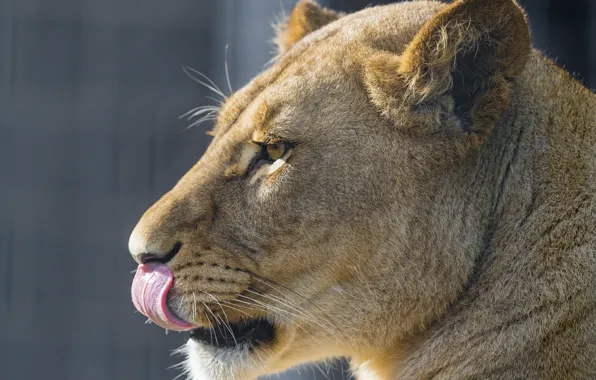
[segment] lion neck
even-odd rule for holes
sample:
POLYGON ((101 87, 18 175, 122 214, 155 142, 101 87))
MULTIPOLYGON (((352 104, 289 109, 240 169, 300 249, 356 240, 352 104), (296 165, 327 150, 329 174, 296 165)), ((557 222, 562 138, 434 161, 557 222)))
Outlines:
MULTIPOLYGON (((361 313, 370 329, 364 335, 356 330, 352 333, 360 337, 358 345, 361 349, 351 355, 354 369, 362 380, 396 379, 401 372, 404 379, 416 373, 432 374, 434 370, 447 372, 454 343, 465 352, 480 326, 506 326, 514 311, 506 310, 500 315, 487 304, 476 302, 480 294, 490 301, 490 294, 501 292, 505 274, 518 287, 515 291, 524 292, 523 284, 530 286, 519 268, 519 258, 525 254, 516 247, 538 238, 539 229, 528 228, 526 236, 519 236, 520 228, 531 219, 538 202, 557 194, 561 202, 570 188, 583 186, 595 167, 587 168, 578 178, 566 173, 578 173, 569 167, 559 169, 557 176, 569 175, 562 183, 552 183, 552 169, 562 157, 548 156, 545 144, 552 139, 556 130, 569 131, 580 125, 592 129, 584 134, 594 146, 594 112, 579 112, 573 120, 560 115, 572 113, 580 98, 586 102, 579 107, 596 109, 593 95, 535 51, 525 73, 520 79, 510 106, 486 143, 473 158, 431 188, 434 201, 429 208, 418 210, 419 216, 410 220, 426 228, 408 231, 408 243, 401 242, 398 248, 390 244, 380 249, 370 268, 360 268, 361 276, 366 276, 367 285, 361 284, 362 304, 367 306, 361 313), (406 266, 401 255, 393 255, 391 249, 407 250, 411 256, 419 255, 415 262, 429 252, 433 252, 425 260, 425 273, 406 266), (391 280, 409 271, 425 279, 408 289, 396 285, 400 282, 391 280), (450 258, 455 265, 433 261, 433 257, 450 258), (418 295, 409 300, 395 295, 401 293, 418 295), (541 168, 552 168, 550 173, 541 168), (371 308, 371 293, 374 301, 371 308)), ((510 360, 493 347, 495 362, 510 360)), ((576 146, 561 146, 572 157, 581 147, 576 146)), ((462 366, 462 362, 455 362, 452 367, 462 366)), ((571 160, 568 165, 580 162, 571 160)))

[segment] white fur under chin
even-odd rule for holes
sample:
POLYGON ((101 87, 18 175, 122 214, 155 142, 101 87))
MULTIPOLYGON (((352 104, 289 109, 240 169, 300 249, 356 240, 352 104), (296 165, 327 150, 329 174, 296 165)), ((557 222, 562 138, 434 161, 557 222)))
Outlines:
POLYGON ((257 371, 255 360, 257 359, 246 350, 240 349, 222 349, 210 347, 189 339, 186 344, 179 350, 186 358, 183 368, 188 375, 187 379, 192 380, 250 380, 255 379, 259 375, 253 374, 257 371))

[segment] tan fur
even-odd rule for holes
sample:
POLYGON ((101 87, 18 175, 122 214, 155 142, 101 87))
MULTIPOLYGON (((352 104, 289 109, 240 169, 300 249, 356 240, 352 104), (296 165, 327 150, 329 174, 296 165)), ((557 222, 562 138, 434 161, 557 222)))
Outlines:
POLYGON ((311 0, 300 0, 297 4, 287 20, 278 27, 277 33, 275 41, 278 48, 278 54, 283 54, 299 41, 307 35, 320 28, 338 19, 342 15, 333 11, 322 8, 315 2, 311 0))
POLYGON ((310 2, 300 2, 280 36, 282 53, 275 64, 228 100, 220 112, 213 142, 198 163, 142 217, 131 238, 133 255, 145 250, 165 255, 177 241, 183 245, 170 264, 177 280, 170 304, 181 317, 206 326, 210 323, 207 305, 220 319, 234 321, 262 315, 276 322, 275 343, 239 360, 224 362, 205 347, 193 347, 194 379, 250 379, 306 362, 347 355, 359 380, 422 379, 596 379, 596 100, 593 94, 535 50, 531 50, 525 15, 512 0, 459 0, 449 5, 426 0, 370 8, 337 18, 310 2), (246 151, 255 135, 260 141, 292 141, 292 155, 271 174, 246 173, 246 151))

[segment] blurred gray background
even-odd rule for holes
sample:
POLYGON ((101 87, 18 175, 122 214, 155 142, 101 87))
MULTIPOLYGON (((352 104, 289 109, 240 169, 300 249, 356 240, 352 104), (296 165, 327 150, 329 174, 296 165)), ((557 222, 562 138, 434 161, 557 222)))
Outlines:
MULTIPOLYGON (((290 10, 295 0, 0 0, 0 376, 1 380, 26 379, 63 380, 161 380, 174 378, 179 372, 166 369, 182 359, 168 355, 171 350, 183 344, 187 335, 174 333, 166 336, 160 327, 143 325, 144 318, 135 312, 130 299, 131 273, 135 266, 127 251, 127 237, 143 211, 163 194, 199 159, 210 138, 203 133, 210 125, 184 131, 188 123, 177 116, 198 105, 210 103, 207 90, 196 84, 180 70, 184 64, 205 73, 227 92, 224 66, 226 51, 232 89, 238 89, 262 69, 271 56, 272 23, 282 10, 290 10)), ((593 88, 596 84, 596 0, 521 0, 530 14, 535 44, 593 88)), ((345 362, 332 367, 306 368, 274 378, 285 379, 347 379, 345 362)), ((320 3, 339 10, 352 11, 378 2, 371 0, 327 0, 320 3)))

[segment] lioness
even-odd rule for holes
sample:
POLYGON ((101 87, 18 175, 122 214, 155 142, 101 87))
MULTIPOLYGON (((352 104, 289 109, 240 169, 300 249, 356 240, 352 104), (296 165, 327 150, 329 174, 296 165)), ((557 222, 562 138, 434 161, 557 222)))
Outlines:
POLYGON ((197 164, 141 218, 130 238, 129 249, 139 265, 131 294, 138 310, 164 329, 191 331, 184 350, 190 379, 243 380, 281 371, 301 363, 346 356, 357 379, 596 379, 596 96, 531 47, 525 14, 513 0, 458 0, 450 4, 420 0, 371 8, 349 15, 338 14, 307 1, 300 1, 278 33, 279 54, 274 64, 227 100, 219 112, 212 143, 197 164))

